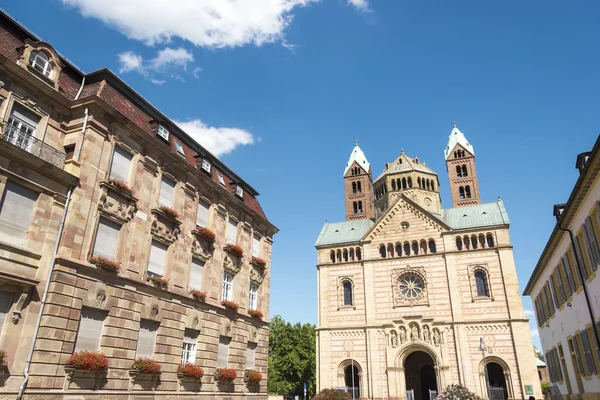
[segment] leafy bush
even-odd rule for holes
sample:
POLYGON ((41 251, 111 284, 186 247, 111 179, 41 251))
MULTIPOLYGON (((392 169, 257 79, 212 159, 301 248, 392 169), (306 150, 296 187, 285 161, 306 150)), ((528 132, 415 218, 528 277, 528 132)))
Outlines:
POLYGON ((351 400, 351 393, 333 389, 323 389, 316 395, 311 400, 351 400))
POLYGON ((93 256, 88 259, 90 263, 99 267, 113 271, 119 271, 120 267, 119 263, 115 261, 102 256, 93 256))
POLYGON ((108 367, 108 362, 107 358, 105 354, 100 352, 93 352, 84 351, 80 352, 76 352, 71 355, 67 361, 66 364, 76 369, 87 370, 92 371, 96 371, 104 369, 108 367))
POLYGON ((197 236, 206 240, 210 242, 214 242, 216 238, 216 237, 215 233, 211 230, 205 227, 198 227, 195 232, 197 236))
POLYGON ((220 302, 222 305, 231 310, 237 311, 239 307, 240 306, 236 303, 232 301, 226 300, 224 300, 220 302))
POLYGON ((246 370, 244 377, 246 381, 250 384, 259 384, 262 379, 262 374, 256 370, 246 370))
POLYGON ((551 385, 548 383, 542 383, 541 385, 542 393, 544 396, 552 394, 551 393, 551 385))
POLYGON ((161 366, 158 362, 151 358, 139 357, 133 362, 132 369, 136 370, 142 373, 151 374, 159 374, 161 371, 161 366))
POLYGON ((444 391, 440 392, 436 398, 436 400, 480 400, 480 397, 475 394, 465 387, 461 385, 457 384, 453 384, 448 386, 444 391))
POLYGON ((243 249, 239 246, 235 244, 229 243, 227 243, 225 247, 225 250, 233 254, 238 257, 242 257, 244 252, 243 253, 243 249))
POLYGON ((237 373, 235 369, 223 368, 217 368, 214 377, 216 382, 230 382, 237 378, 237 373))
POLYGON ((195 378, 197 379, 201 379, 204 374, 204 372, 202 368, 192 363, 187 363, 185 364, 179 365, 177 372, 177 374, 195 378))

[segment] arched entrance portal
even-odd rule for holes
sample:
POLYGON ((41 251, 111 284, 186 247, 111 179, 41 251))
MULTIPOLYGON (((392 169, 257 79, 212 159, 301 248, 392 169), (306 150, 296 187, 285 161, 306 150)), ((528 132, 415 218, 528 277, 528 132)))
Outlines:
POLYGON ((407 356, 404 363, 404 368, 406 383, 406 388, 407 392, 412 391, 415 400, 430 400, 431 396, 435 397, 437 394, 437 378, 433 360, 429 354, 423 351, 416 351, 407 356))
POLYGON ((344 370, 344 375, 345 385, 348 389, 349 393, 352 395, 352 399, 357 400, 360 395, 360 389, 359 372, 357 366, 352 364, 347 366, 344 370))
POLYGON ((488 398, 491 400, 508 400, 508 390, 503 367, 495 362, 490 362, 485 365, 486 381, 488 389, 488 398))

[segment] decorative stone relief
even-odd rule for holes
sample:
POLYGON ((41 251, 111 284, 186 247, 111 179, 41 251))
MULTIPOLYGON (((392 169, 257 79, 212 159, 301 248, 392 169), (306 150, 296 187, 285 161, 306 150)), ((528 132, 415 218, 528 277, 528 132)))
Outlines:
POLYGON ((396 348, 398 345, 398 336, 395 330, 392 330, 390 334, 390 343, 393 348, 396 348))
POLYGON ((411 339, 414 343, 414 341, 419 341, 420 339, 419 329, 417 324, 415 322, 413 325, 412 323, 410 328, 411 334, 411 339))
POLYGON ((212 257, 213 249, 213 243, 200 238, 193 234, 192 251, 193 255, 204 261, 208 261, 212 257))
POLYGON ((404 327, 401 327, 400 330, 400 343, 403 344, 407 341, 407 337, 406 330, 404 327))
POLYGON ((221 323, 220 336, 232 337, 233 333, 233 324, 231 320, 228 319, 221 323))
POLYGON ((234 259, 227 254, 225 254, 223 261, 223 268, 227 271, 235 275, 236 274, 241 271, 241 260, 239 259, 234 260, 234 259))
POLYGON ((260 286, 263 282, 265 277, 265 271, 264 269, 253 266, 250 269, 250 280, 260 286))
POLYGON ((133 219, 137 210, 137 199, 127 191, 107 182, 103 182, 99 184, 103 191, 99 201, 99 211, 106 216, 111 217, 122 223, 126 223, 133 219))
POLYGON ((439 331, 439 330, 434 328, 433 331, 433 342, 435 346, 439 346, 441 343, 441 335, 439 331))
POLYGON ((158 209, 152 209, 152 214, 154 217, 151 228, 151 232, 154 237, 161 239, 169 244, 170 244, 176 241, 180 232, 180 221, 174 218, 172 218, 165 213, 158 209))
POLYGON ((19 298, 16 303, 15 306, 12 317, 12 321, 14 324, 18 324, 18 323, 22 317, 22 311, 25 305, 25 303, 29 295, 30 290, 31 289, 27 288, 20 294, 19 298))
POLYGON ((150 318, 155 319, 158 315, 159 311, 159 307, 157 303, 153 303, 150 312, 150 318))
POLYGON ((249 337, 248 341, 250 342, 257 343, 258 341, 258 328, 255 326, 251 326, 249 329, 249 337))
POLYGON ((428 344, 430 341, 430 334, 429 327, 425 325, 424 327, 423 325, 422 331, 423 337, 423 341, 427 342, 428 344))
POLYGON ((106 299, 106 291, 103 289, 98 289, 97 292, 94 304, 96 308, 102 308, 103 304, 106 299))

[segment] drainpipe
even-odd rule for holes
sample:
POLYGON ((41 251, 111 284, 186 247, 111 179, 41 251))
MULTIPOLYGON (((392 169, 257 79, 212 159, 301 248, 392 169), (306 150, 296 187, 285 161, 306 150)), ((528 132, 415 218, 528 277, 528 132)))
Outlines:
MULTIPOLYGON (((84 112, 84 120, 82 130, 82 134, 81 143, 78 150, 75 160, 79 162, 80 158, 84 141, 86 129, 87 128, 88 116, 88 109, 87 106, 84 112)), ((78 99, 81 94, 85 84, 85 76, 84 76, 79 90, 74 99, 74 100, 78 100, 78 99)))
POLYGON ((579 258, 577 255, 577 249, 581 250, 580 246, 575 246, 574 235, 572 231, 568 228, 564 228, 558 223, 557 225, 559 229, 563 231, 568 232, 571 242, 575 256, 575 262, 576 260, 578 278, 582 282, 582 286, 588 310, 592 323, 592 327, 596 341, 596 345, 600 350, 600 336, 598 330, 597 323, 592 310, 590 299, 587 286, 582 272, 584 267, 580 263, 579 258))
POLYGON ((48 293, 52 275, 54 269, 54 265, 59 246, 60 241, 64 227, 67 213, 74 187, 70 186, 68 190, 67 197, 64 210, 62 215, 57 237, 49 265, 47 278, 43 296, 34 331, 33 333, 31 346, 28 354, 24 372, 24 379, 20 386, 17 398, 17 400, 21 400, 28 382, 29 376, 29 370, 36 341, 39 331, 43 310, 46 303, 48 293))

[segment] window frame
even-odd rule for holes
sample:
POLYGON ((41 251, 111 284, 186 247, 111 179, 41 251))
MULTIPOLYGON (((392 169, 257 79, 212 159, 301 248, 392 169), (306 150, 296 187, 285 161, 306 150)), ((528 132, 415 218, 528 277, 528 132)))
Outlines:
POLYGON ((184 147, 183 147, 182 143, 177 140, 174 140, 175 145, 177 153, 184 157, 186 156, 184 147))
POLYGON ((54 68, 52 61, 52 57, 47 54, 41 50, 35 50, 30 53, 29 62, 29 66, 30 66, 45 77, 52 80, 52 75, 54 68), (40 55, 45 57, 44 64, 43 68, 41 69, 37 67, 37 61, 40 55))
POLYGON ((224 271, 223 275, 222 286, 222 290, 221 301, 233 301, 233 285, 234 275, 228 271, 224 271), (230 281, 227 280, 227 277, 231 277, 230 281))
POLYGON ((478 301, 494 301, 495 299, 493 293, 490 277, 489 267, 485 264, 475 265, 469 266, 469 276, 472 299, 473 302, 478 301), (476 274, 481 272, 483 274, 484 278, 485 287, 487 295, 481 296, 479 293, 476 276, 476 274))
POLYGON ((166 127, 161 124, 158 124, 157 131, 157 136, 163 140, 167 142, 169 142, 170 132, 166 127))
POLYGON ((251 310, 258 310, 258 295, 259 287, 257 284, 250 282, 249 287, 249 292, 248 309, 251 310), (251 289, 255 289, 254 291, 251 289))
POLYGON ((355 287, 354 282, 352 276, 344 276, 339 278, 338 289, 338 310, 351 308, 352 309, 356 309, 355 296, 355 287), (347 301, 346 294, 346 285, 350 285, 350 299, 351 303, 347 305, 346 299, 347 301))
POLYGON ((202 158, 201 167, 202 170, 209 174, 211 173, 212 167, 212 163, 206 158, 202 158))
POLYGON ((225 187, 226 185, 226 183, 225 183, 223 175, 219 172, 216 173, 219 184, 220 184, 225 187))
POLYGON ((181 364, 191 363, 195 364, 196 357, 197 351, 197 347, 198 331, 189 328, 185 328, 184 333, 182 344, 181 364))

